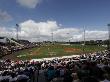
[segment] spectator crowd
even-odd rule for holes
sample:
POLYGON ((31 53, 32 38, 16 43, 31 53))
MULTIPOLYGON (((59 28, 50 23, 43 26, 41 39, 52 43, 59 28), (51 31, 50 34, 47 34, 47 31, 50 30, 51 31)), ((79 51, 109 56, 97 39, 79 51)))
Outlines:
POLYGON ((20 40, 16 41, 18 40, 14 41, 13 39, 13 42, 8 42, 6 43, 0 42, 0 57, 1 57, 12 54, 14 52, 25 49, 36 47, 38 45, 36 43, 32 43, 26 40, 20 40))
POLYGON ((57 58, 51 60, 35 61, 34 60, 32 61, 24 60, 26 61, 12 61, 8 59, 6 60, 1 60, 0 63, 0 82, 39 82, 37 81, 42 82, 38 80, 41 76, 40 76, 42 72, 42 75, 46 78, 42 78, 46 80, 44 81, 43 82, 110 82, 110 60, 107 55, 109 54, 108 51, 104 51, 95 53, 97 52, 91 54, 81 55, 80 57, 64 58, 59 59, 57 58), (37 77, 37 80, 34 80, 36 79, 37 77))

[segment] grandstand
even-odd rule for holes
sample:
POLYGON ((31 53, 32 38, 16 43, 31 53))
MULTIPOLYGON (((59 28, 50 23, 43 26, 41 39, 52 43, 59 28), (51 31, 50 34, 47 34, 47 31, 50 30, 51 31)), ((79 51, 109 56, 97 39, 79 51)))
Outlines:
POLYGON ((18 41, 12 38, 11 39, 9 38, 4 37, 0 37, 0 57, 1 57, 12 54, 13 53, 17 51, 29 48, 35 47, 36 46, 35 42, 34 44, 28 41, 25 40, 21 41, 23 40, 18 40, 18 41))
POLYGON ((69 57, 56 58, 52 58, 50 59, 46 58, 42 60, 41 59, 28 61, 27 60, 23 61, 22 60, 18 61, 6 60, 0 60, 0 82, 60 82, 58 81, 63 82, 90 82, 101 82, 99 81, 109 82, 110 78, 110 71, 109 73, 110 67, 110 59, 107 57, 108 51, 104 51, 99 53, 94 53, 90 55, 73 56, 69 57))

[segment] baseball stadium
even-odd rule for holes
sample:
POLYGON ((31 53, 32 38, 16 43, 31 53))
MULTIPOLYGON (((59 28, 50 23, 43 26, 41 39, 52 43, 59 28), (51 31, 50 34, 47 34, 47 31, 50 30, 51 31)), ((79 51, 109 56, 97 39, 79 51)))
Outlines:
POLYGON ((110 0, 0 0, 0 82, 110 82, 110 0))

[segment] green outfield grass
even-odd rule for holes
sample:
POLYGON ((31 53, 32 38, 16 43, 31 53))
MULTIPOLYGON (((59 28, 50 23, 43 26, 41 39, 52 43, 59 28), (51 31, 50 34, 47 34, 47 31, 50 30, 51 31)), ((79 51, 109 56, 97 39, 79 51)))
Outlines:
POLYGON ((73 44, 75 45, 66 45, 56 44, 54 45, 50 44, 48 45, 44 45, 36 48, 28 49, 20 51, 15 54, 17 58, 18 57, 20 59, 30 59, 35 58, 33 59, 38 58, 53 57, 69 55, 74 55, 75 53, 75 55, 84 53, 88 53, 92 52, 105 50, 105 47, 94 45, 85 45, 84 49, 82 45, 73 44), (75 49, 73 52, 72 49, 75 49))

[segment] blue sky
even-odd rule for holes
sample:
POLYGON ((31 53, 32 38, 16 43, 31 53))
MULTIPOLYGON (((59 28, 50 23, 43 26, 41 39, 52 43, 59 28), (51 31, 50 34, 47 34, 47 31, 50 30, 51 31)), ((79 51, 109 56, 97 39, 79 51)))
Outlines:
MULTIPOLYGON (((43 0, 34 8, 28 8, 24 6, 22 6, 15 0, 0 0, 0 9, 7 12, 8 13, 12 16, 13 20, 11 20, 8 24, 11 25, 15 25, 13 24, 17 23, 30 19, 37 21, 56 20, 54 21, 56 21, 64 26, 70 27, 77 26, 77 27, 85 25, 88 26, 103 26, 110 22, 110 0, 43 0)), ((5 23, 2 25, 6 25, 7 23, 3 22, 5 23)))
POLYGON ((109 22, 110 24, 110 0, 0 0, 0 26, 8 28, 13 27, 14 27, 16 23, 21 23, 25 22, 29 20, 35 21, 36 23, 41 22, 52 21, 56 21, 59 26, 60 23, 62 28, 67 28, 74 27, 78 29, 78 28, 82 28, 83 26, 87 26, 88 29, 106 30, 107 30, 106 26, 109 22), (5 15, 4 13, 5 11, 5 15), (3 17, 4 15, 4 19, 3 17))

